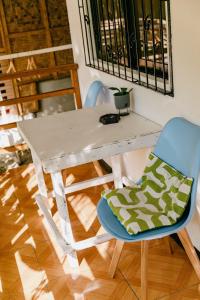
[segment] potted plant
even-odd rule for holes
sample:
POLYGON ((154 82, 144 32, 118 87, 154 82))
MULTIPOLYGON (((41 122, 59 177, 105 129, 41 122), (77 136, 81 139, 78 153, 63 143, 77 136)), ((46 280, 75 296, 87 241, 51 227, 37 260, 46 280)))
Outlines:
POLYGON ((110 87, 109 89, 113 91, 117 91, 113 94, 114 96, 115 106, 119 111, 119 114, 122 116, 128 115, 128 109, 130 106, 130 92, 132 91, 132 87, 129 91, 128 88, 121 87, 123 88, 110 87), (121 114, 120 110, 127 109, 127 111, 122 113, 121 114))

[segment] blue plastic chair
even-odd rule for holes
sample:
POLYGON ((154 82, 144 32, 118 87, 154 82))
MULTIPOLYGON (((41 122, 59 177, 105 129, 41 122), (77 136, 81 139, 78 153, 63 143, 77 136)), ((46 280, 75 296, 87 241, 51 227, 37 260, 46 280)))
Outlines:
POLYGON ((172 118, 165 126, 161 134, 154 150, 154 153, 163 160, 185 175, 194 178, 189 204, 183 216, 177 223, 173 225, 151 230, 135 235, 129 235, 117 219, 112 213, 105 199, 103 198, 99 201, 97 209, 98 217, 100 222, 106 231, 110 233, 117 241, 112 260, 109 272, 113 277, 120 257, 124 242, 142 241, 141 251, 142 249, 141 266, 142 273, 141 275, 142 299, 147 299, 147 266, 148 240, 164 237, 172 234, 173 233, 177 233, 194 268, 197 275, 200 281, 200 263, 187 232, 185 228, 188 223, 191 219, 195 210, 196 204, 196 198, 198 179, 200 168, 200 127, 182 118, 172 118))
MULTIPOLYGON (((88 90, 84 104, 84 108, 86 108, 95 107, 97 102, 98 96, 102 90, 105 87, 101 81, 97 80, 95 81, 93 81, 89 87, 88 90)), ((93 164, 96 171, 99 177, 104 175, 100 164, 99 161, 93 161, 93 164)))
POLYGON ((97 99, 98 96, 100 92, 103 88, 104 87, 102 82, 100 81, 93 81, 88 90, 84 105, 84 107, 94 107, 96 105, 97 99))

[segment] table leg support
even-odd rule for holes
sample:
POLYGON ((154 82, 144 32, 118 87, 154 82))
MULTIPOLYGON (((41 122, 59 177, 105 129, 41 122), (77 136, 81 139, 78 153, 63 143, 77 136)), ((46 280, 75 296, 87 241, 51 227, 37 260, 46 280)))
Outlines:
POLYGON ((36 178, 38 186, 39 193, 42 197, 45 200, 43 200, 50 214, 51 214, 51 210, 50 203, 49 203, 47 190, 45 182, 44 177, 42 166, 39 160, 35 154, 34 151, 31 150, 32 160, 33 158, 33 163, 35 168, 36 178))
MULTIPOLYGON (((120 155, 117 155, 111 158, 112 168, 113 173, 114 181, 115 188, 122 188, 123 186, 122 178, 121 163, 120 155)), ((124 244, 124 242, 120 240, 116 240, 116 243, 112 258, 109 268, 109 275, 113 278, 116 271, 117 266, 119 261, 124 244)))
POLYGON ((121 160, 120 155, 116 155, 116 156, 111 157, 112 170, 114 179, 114 182, 115 188, 121 188, 123 187, 122 178, 121 164, 121 160))
MULTIPOLYGON (((61 228, 63 236, 68 244, 72 245, 74 242, 73 234, 70 220, 69 215, 67 204, 65 196, 65 191, 61 172, 57 172, 55 173, 51 173, 51 176, 54 190, 55 194, 56 202, 59 215, 61 224, 61 228)), ((78 269, 78 265, 79 267, 76 251, 73 251, 67 255, 70 265, 73 269, 73 270, 78 269)))

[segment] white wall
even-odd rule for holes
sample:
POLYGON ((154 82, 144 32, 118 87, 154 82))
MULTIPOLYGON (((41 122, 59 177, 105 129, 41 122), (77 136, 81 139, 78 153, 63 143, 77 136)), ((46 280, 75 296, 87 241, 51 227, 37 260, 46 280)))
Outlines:
MULTIPOLYGON (((79 77, 82 99, 84 99, 89 85, 93 80, 98 79, 102 80, 107 86, 127 86, 134 88, 134 99, 131 100, 135 111, 161 124, 165 124, 167 120, 174 116, 183 116, 192 121, 200 124, 200 22, 200 0, 175 0, 171 1, 172 35, 173 59, 174 80, 175 98, 168 97, 139 86, 130 83, 115 77, 85 66, 81 31, 78 6, 78 1, 72 0, 66 0, 68 9, 70 28, 75 61, 79 66, 79 77)), ((124 167, 129 176, 133 178, 138 177, 145 163, 145 159, 147 156, 147 151, 141 150, 134 153, 124 155, 124 167)), ((198 234, 200 227, 200 212, 198 212, 189 228, 193 242, 200 251, 200 241, 198 234)), ((109 101, 113 101, 111 97, 109 101)))

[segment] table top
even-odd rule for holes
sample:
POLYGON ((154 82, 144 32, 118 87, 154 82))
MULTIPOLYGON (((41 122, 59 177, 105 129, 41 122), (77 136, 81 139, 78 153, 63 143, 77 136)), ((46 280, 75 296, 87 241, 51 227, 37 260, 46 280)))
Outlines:
POLYGON ((100 115, 114 112, 114 109, 110 104, 96 106, 93 108, 86 108, 43 117, 30 120, 26 120, 18 123, 18 129, 25 141, 41 162, 45 172, 54 172, 72 166, 122 153, 128 151, 139 148, 151 146, 155 143, 161 130, 161 126, 135 113, 130 113, 130 116, 121 117, 120 123, 104 125, 99 122, 100 115))

